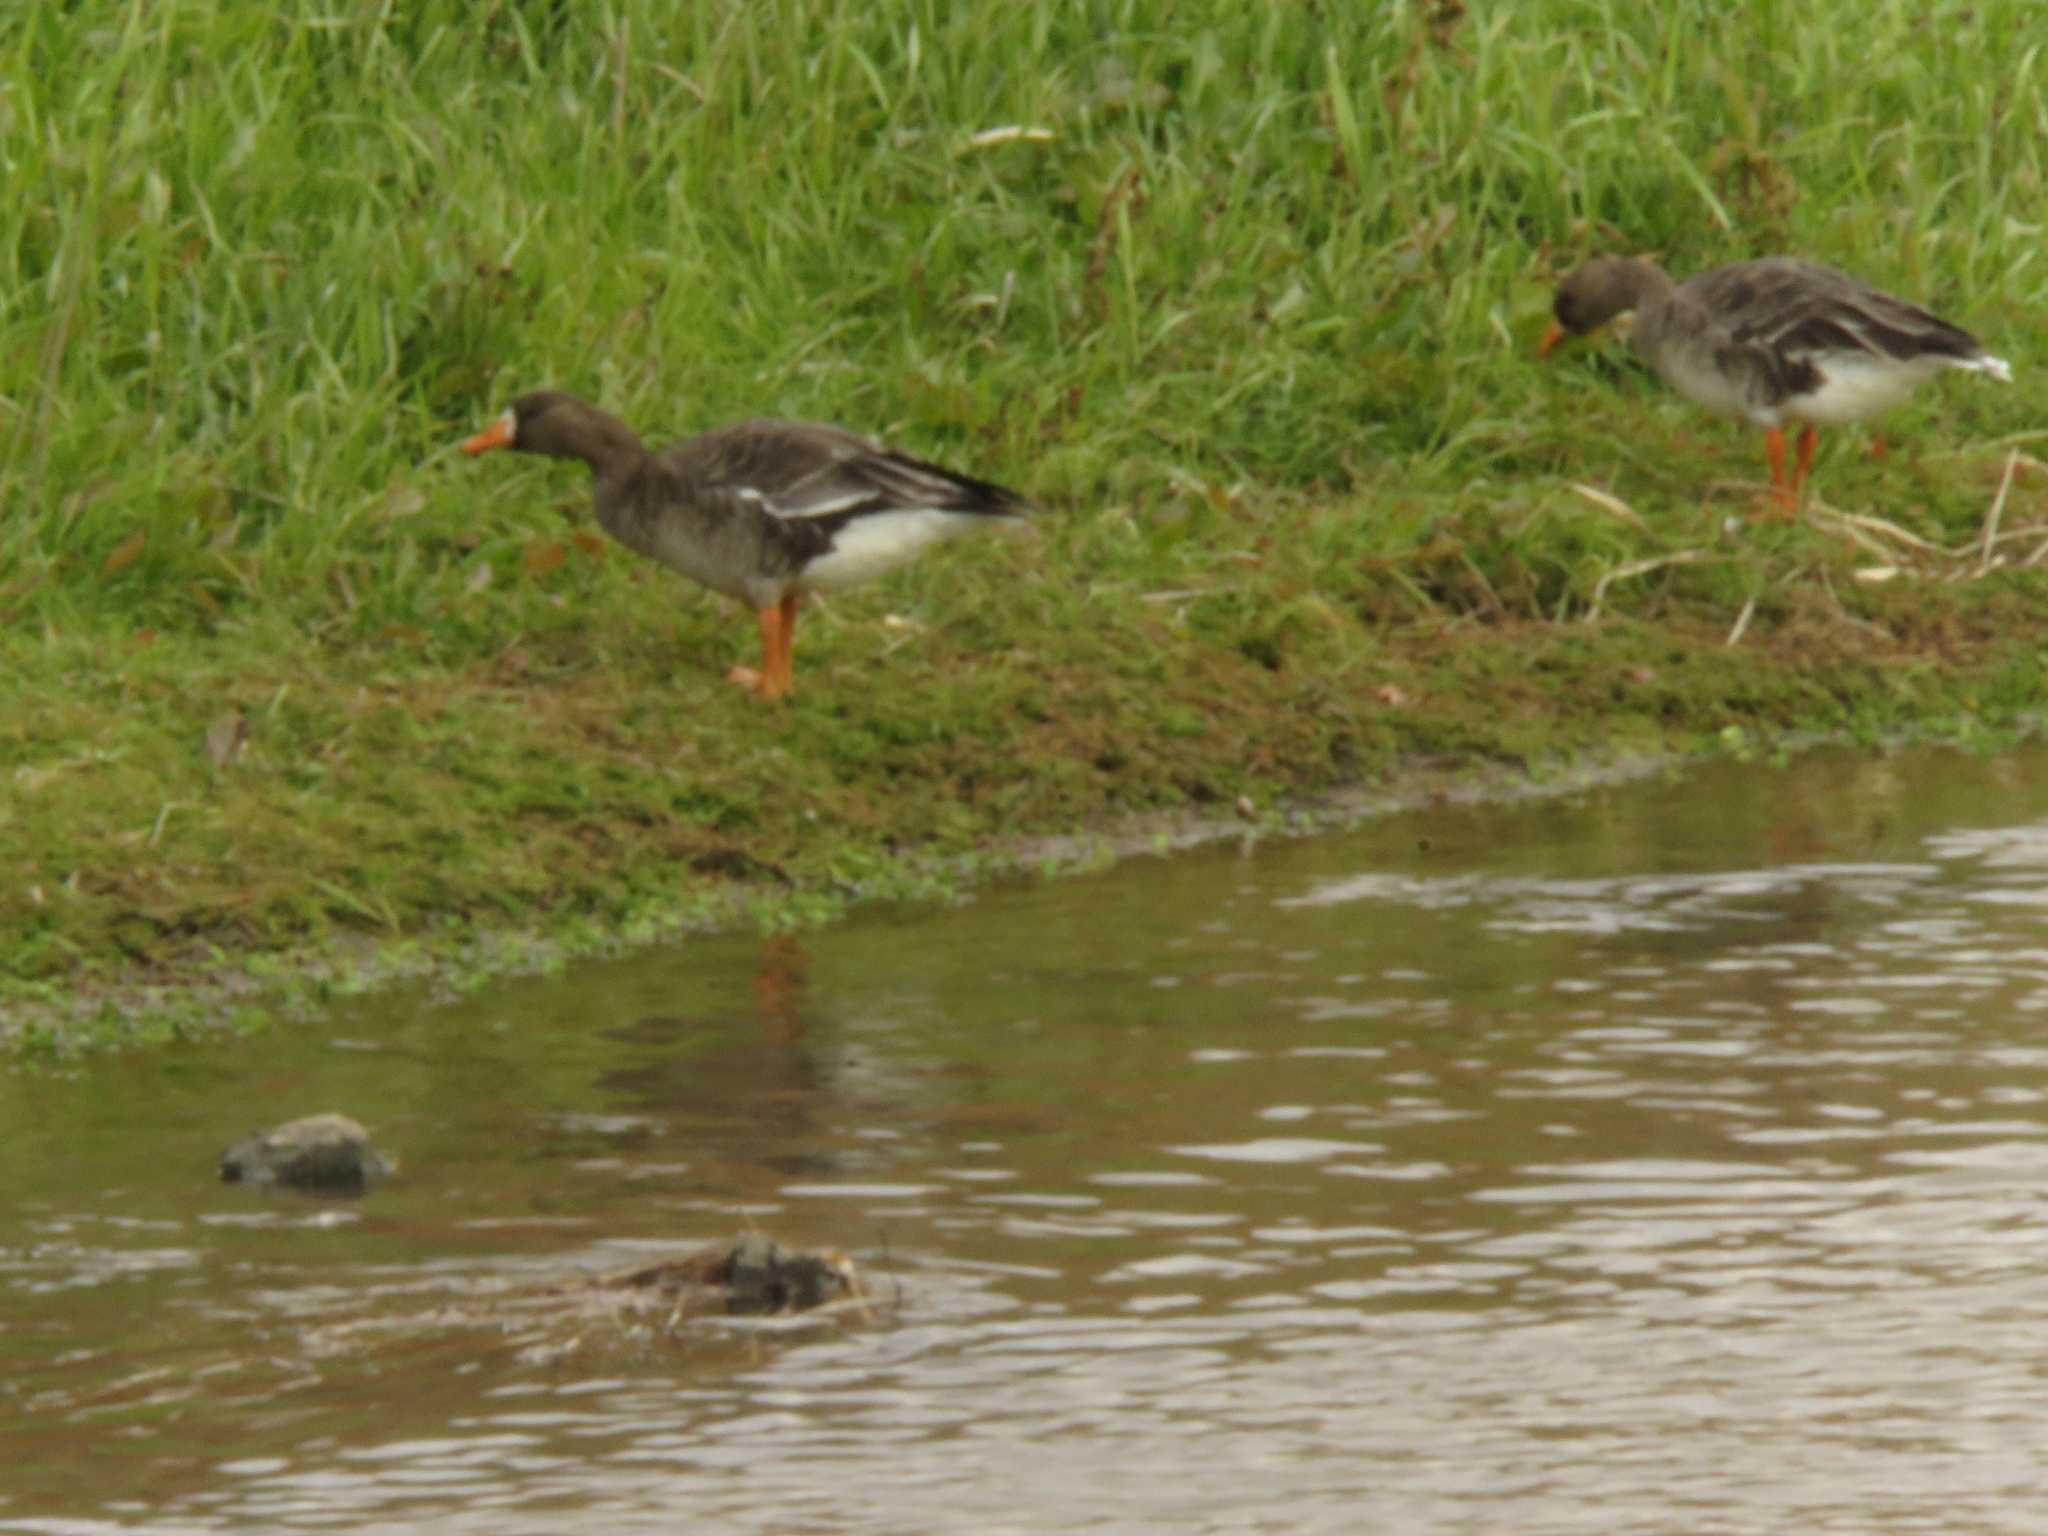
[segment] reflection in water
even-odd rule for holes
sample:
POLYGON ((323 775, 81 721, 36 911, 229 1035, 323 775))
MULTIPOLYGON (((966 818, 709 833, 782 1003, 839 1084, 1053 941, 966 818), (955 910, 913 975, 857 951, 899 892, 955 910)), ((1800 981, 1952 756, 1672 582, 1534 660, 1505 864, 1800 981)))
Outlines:
POLYGON ((786 1045, 794 1041, 802 1031, 799 1009, 808 985, 806 958, 798 939, 789 935, 770 935, 760 941, 758 971, 754 985, 763 1040, 772 1045, 786 1045))
POLYGON ((1518 806, 1446 809, 1314 843, 1210 852, 808 937, 705 942, 437 1008, 385 998, 356 1007, 327 1039, 284 1039, 6 1088, 22 1158, 0 1229, 9 1373, 0 1387, 0 1531, 556 1530, 907 1531, 2028 1531, 2040 1524, 2044 1127, 2048 799, 2041 757, 1974 762, 1927 755, 1738 772, 1518 806), (885 1327, 785 1334, 720 1328, 660 1350, 600 1340, 544 1368, 432 1317, 486 1288, 726 1233, 751 1219, 790 1241, 849 1247, 897 1309, 885 1327), (204 1184, 210 1157, 260 1099, 268 1111, 350 1107, 405 1155, 406 1177, 347 1210, 204 1184), (336 1344, 338 1316, 404 1325, 336 1344))

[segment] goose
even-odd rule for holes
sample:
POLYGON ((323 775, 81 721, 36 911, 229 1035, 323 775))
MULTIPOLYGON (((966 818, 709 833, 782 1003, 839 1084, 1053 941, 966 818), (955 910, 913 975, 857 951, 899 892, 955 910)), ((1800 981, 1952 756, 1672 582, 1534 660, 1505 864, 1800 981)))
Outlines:
POLYGON ((1808 478, 1821 426, 1843 425, 1897 406, 1925 379, 1949 369, 1979 372, 2010 383, 2010 364, 1983 351, 1974 337, 1926 310, 1827 266, 1787 257, 1771 257, 1720 267, 1678 283, 1647 259, 1604 257, 1588 262, 1565 277, 1556 290, 1553 321, 1539 349, 1546 358, 1565 337, 1588 334, 1623 312, 1634 311, 1631 345, 1666 383, 1699 405, 1764 429, 1774 495, 1785 511, 1796 509, 1808 478), (1786 471, 1786 423, 1801 422, 1794 467, 1786 471))
POLYGON ((595 514, 605 530, 627 547, 715 591, 734 597, 755 610, 762 644, 761 667, 734 666, 727 678, 765 700, 781 700, 792 692, 794 637, 802 594, 872 580, 942 540, 977 530, 1022 525, 1032 505, 1018 493, 888 448, 838 426, 762 418, 733 423, 651 452, 620 419, 568 393, 545 390, 518 397, 496 420, 460 445, 471 456, 502 448, 584 461, 595 473, 595 514))

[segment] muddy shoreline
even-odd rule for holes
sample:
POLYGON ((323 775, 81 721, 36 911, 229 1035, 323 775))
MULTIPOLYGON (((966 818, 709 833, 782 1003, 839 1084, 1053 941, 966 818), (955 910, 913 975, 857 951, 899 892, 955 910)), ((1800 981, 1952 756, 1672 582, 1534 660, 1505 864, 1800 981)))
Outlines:
MULTIPOLYGON (((330 1000, 408 985, 451 999, 491 981, 552 972, 575 961, 615 957, 692 937, 756 926, 768 931, 792 927, 780 885, 731 880, 717 886, 708 919, 639 926, 629 933, 593 934, 586 926, 495 930, 448 943, 342 934, 323 944, 251 958, 228 956, 211 966, 147 968, 89 979, 57 999, 13 1005, 0 1014, 0 1047, 61 1052, 96 1024, 157 1021, 139 1040, 186 1039, 260 1029, 278 1021, 314 1016, 330 1000)), ((1159 811, 1127 815, 1075 833, 1023 836, 969 861, 905 859, 913 879, 945 894, 930 899, 951 903, 1007 881, 1047 879, 1231 841, 1250 847, 1263 840, 1328 835, 1419 808, 1555 798, 1688 770, 1713 759, 1706 755, 1629 753, 1562 764, 1541 772, 1445 759, 1414 760, 1379 781, 1293 797, 1262 812, 1246 802, 1221 813, 1159 811)), ((1772 742, 1773 757, 1846 742, 1809 733, 1772 742)), ((1756 745, 1736 731, 1719 743, 1722 755, 1748 755, 1756 745)), ((862 893, 853 892, 845 912, 863 909, 862 893)))

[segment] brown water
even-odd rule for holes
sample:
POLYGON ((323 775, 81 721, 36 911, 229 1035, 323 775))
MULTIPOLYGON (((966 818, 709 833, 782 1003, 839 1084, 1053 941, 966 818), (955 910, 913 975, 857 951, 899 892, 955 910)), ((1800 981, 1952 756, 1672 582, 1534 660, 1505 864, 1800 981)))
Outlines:
POLYGON ((446 1001, 386 994, 283 1036, 0 1081, 10 1178, 0 1208, 0 1532, 761 1532, 2039 1532, 2048 1516, 2048 1032, 2048 753, 1977 760, 1926 751, 1883 761, 1834 758, 1393 819, 1342 838, 1211 849, 784 942, 708 940, 446 1001), (888 1304, 876 1325, 706 1322, 670 1339, 597 1334, 568 1352, 527 1348, 475 1300, 733 1233, 750 1219, 784 1239, 852 1250, 888 1304), (281 1197, 210 1182, 217 1149, 249 1126, 330 1107, 358 1114, 405 1163, 400 1179, 354 1205, 281 1197))

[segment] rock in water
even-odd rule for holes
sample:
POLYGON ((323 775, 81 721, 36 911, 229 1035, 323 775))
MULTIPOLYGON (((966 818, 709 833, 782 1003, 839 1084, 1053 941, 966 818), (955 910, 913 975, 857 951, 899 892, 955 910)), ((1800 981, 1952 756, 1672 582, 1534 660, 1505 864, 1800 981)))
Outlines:
POLYGON ((727 1311, 733 1314, 780 1314, 805 1311, 855 1292, 850 1261, 837 1254, 817 1255, 790 1251, 771 1240, 754 1233, 737 1241, 726 1265, 727 1311))
POLYGON ((296 1119, 266 1131, 255 1132, 230 1145, 220 1157, 220 1175, 223 1181, 278 1184, 326 1193, 361 1194, 371 1183, 394 1172, 394 1164, 371 1145, 365 1127, 345 1115, 327 1113, 296 1119))
POLYGON ((838 1251, 806 1252, 791 1250, 758 1233, 739 1237, 732 1245, 634 1266, 596 1279, 598 1288, 616 1291, 645 1291, 661 1296, 680 1311, 699 1313, 721 1310, 731 1315, 783 1315, 803 1312, 838 1300, 863 1298, 866 1293, 851 1259, 838 1251))

